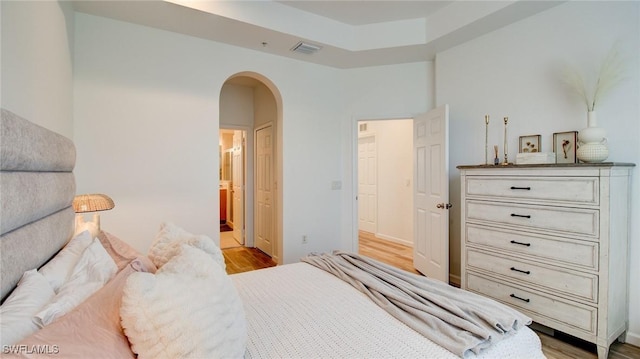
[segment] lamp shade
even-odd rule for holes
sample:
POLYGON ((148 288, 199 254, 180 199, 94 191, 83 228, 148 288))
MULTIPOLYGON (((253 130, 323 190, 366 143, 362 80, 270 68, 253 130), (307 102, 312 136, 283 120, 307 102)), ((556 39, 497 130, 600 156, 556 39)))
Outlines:
POLYGON ((100 211, 109 210, 115 207, 113 200, 109 196, 102 194, 84 194, 75 196, 73 202, 74 211, 77 213, 93 212, 100 211))

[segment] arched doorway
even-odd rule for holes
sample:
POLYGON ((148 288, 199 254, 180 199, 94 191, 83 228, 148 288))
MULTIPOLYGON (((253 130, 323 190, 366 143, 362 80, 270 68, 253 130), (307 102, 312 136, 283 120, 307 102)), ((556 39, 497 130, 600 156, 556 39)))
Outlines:
POLYGON ((227 203, 221 203, 221 220, 224 214, 222 208, 226 204, 227 216, 236 227, 232 229, 237 239, 239 232, 238 226, 242 226, 242 240, 235 240, 238 244, 258 248, 272 257, 275 262, 282 263, 282 187, 277 185, 282 183, 282 99, 276 86, 268 79, 260 74, 252 72, 243 72, 232 75, 224 82, 220 94, 220 128, 221 142, 220 149, 221 171, 221 200, 224 187, 227 191, 227 203), (224 146, 222 136, 231 134, 232 140, 227 140, 224 146), (222 178, 223 169, 233 175, 222 178), (237 212, 242 207, 242 218, 237 212))

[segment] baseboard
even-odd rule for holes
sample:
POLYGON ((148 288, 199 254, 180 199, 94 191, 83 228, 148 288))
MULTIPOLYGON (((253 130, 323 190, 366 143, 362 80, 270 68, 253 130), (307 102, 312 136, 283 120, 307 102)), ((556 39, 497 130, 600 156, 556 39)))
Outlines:
POLYGON ((398 238, 391 236, 386 235, 379 233, 374 233, 375 237, 389 241, 407 246, 413 247, 413 242, 398 238))
POLYGON ((640 347, 640 334, 637 333, 627 332, 626 337, 626 343, 639 347, 640 347))

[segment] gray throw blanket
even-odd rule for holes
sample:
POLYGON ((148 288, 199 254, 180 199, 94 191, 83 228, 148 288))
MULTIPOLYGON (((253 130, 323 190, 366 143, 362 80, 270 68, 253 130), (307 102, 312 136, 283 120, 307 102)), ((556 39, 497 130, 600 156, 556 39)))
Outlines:
POLYGON ((510 335, 524 326, 531 323, 531 319, 512 308, 485 297, 450 286, 445 283, 407 272, 366 257, 351 253, 336 251, 332 254, 312 254, 300 260, 333 274, 367 295, 374 302, 393 316, 435 343, 462 357, 471 352, 477 353, 510 335))

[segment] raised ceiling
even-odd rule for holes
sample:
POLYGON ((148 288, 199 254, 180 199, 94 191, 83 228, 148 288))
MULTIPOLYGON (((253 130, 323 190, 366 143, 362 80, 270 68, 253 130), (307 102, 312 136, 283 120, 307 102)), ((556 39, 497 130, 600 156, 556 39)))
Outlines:
POLYGON ((350 25, 362 25, 420 18, 425 18, 435 13, 444 7, 454 2, 453 0, 443 1, 415 1, 405 1, 401 0, 395 1, 365 1, 361 0, 349 1, 324 1, 304 0, 300 1, 285 0, 277 2, 311 13, 329 18, 350 25))
POLYGON ((161 0, 134 1, 73 1, 74 9, 79 12, 120 20, 251 49, 258 51, 338 68, 352 68, 432 60, 437 52, 447 49, 555 6, 565 1, 373 1, 366 0, 340 1, 215 1, 161 0), (295 53, 290 49, 300 41, 322 46, 321 50, 311 55, 295 53))

